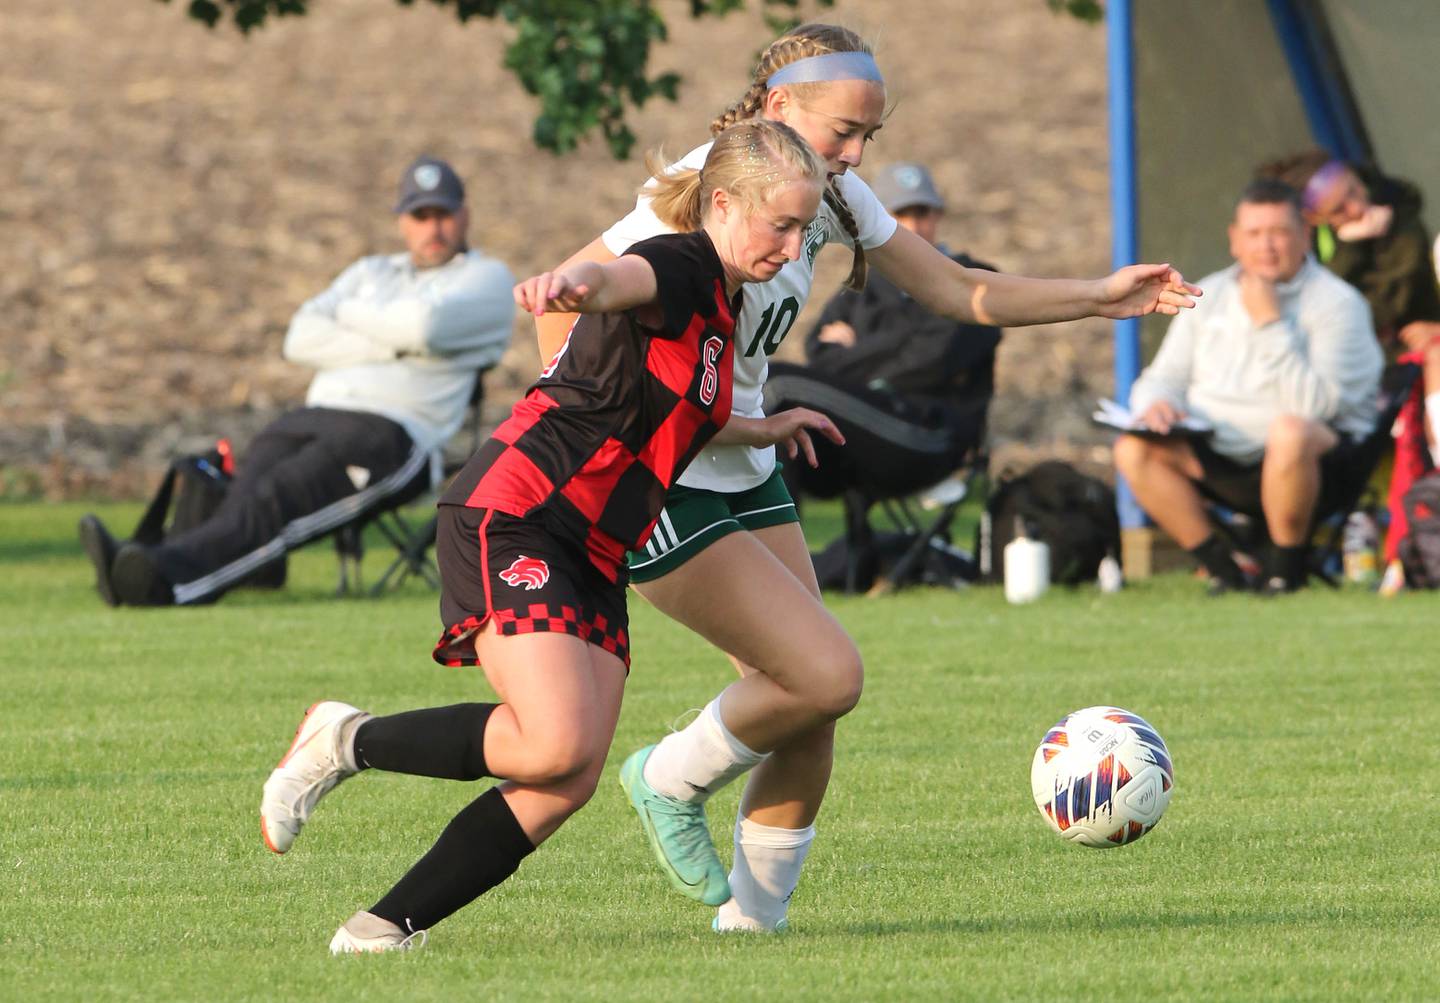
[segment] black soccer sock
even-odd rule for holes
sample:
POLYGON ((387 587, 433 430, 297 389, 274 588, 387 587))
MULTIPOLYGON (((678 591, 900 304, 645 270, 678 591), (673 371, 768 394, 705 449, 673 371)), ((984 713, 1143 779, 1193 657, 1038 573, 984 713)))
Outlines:
POLYGON ((1268 577, 1283 579, 1285 589, 1291 590, 1303 587, 1308 576, 1308 557, 1309 547, 1303 544, 1298 546, 1272 546, 1269 554, 1268 567, 1268 577))
POLYGON ((1216 534, 1212 533, 1201 543, 1188 551, 1206 570, 1211 576, 1220 580, 1233 587, 1242 588, 1246 585, 1245 576, 1232 557, 1228 544, 1216 534))
POLYGON ((497 787, 493 787, 460 811, 444 830, 435 844, 370 911, 409 932, 427 929, 457 911, 514 873, 523 859, 535 849, 497 787))
POLYGON ((490 775, 484 756, 484 734, 489 717, 498 704, 468 703, 418 710, 368 719, 356 729, 354 740, 355 761, 359 767, 446 779, 473 780, 490 775))

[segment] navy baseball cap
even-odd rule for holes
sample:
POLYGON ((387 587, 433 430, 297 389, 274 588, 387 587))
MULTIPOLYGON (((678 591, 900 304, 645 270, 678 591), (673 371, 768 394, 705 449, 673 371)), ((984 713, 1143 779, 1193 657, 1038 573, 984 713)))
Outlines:
POLYGON ((944 203, 928 170, 918 163, 896 163, 883 168, 875 177, 871 185, 873 191, 886 210, 892 214, 908 208, 925 207, 940 210, 944 210, 944 203))
POLYGON ((413 162, 405 171, 400 180, 397 201, 394 211, 398 214, 410 213, 422 208, 435 207, 454 213, 463 205, 465 196, 463 183, 448 163, 435 157, 423 156, 413 162))

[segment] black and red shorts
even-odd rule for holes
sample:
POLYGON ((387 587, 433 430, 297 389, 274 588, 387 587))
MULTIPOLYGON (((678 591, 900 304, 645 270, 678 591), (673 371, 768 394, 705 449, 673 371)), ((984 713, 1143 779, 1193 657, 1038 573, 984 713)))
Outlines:
POLYGON ((491 509, 441 504, 438 510, 436 552, 442 580, 440 608, 444 630, 432 653, 437 662, 447 665, 478 664, 473 636, 492 619, 500 633, 507 636, 546 631, 569 633, 618 656, 629 667, 628 621, 624 581, 610 582, 587 558, 583 543, 578 543, 539 513, 521 518, 491 509))

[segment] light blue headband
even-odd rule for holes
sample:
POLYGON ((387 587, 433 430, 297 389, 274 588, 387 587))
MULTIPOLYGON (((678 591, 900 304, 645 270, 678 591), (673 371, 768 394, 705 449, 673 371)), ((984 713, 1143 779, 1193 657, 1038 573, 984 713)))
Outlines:
POLYGON ((874 59, 869 53, 858 52, 836 52, 803 58, 787 65, 770 75, 766 83, 767 89, 793 84, 829 82, 843 80, 865 80, 883 83, 883 78, 874 59))

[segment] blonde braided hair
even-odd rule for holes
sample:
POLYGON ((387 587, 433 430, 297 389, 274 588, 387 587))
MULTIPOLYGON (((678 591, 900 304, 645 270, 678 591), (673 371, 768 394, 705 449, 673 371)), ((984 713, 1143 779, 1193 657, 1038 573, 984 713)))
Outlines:
MULTIPOLYGON (((710 132, 717 134, 737 122, 755 118, 762 110, 770 76, 785 66, 804 58, 838 52, 862 52, 873 55, 871 49, 858 34, 841 26, 822 23, 809 23, 796 28, 772 42, 761 55, 750 86, 743 96, 713 120, 710 132)), ((864 287, 868 273, 868 263, 858 237, 858 226, 836 183, 831 179, 824 192, 824 201, 833 211, 853 242, 852 268, 845 284, 847 288, 858 290, 864 287)), ((804 102, 827 84, 821 83, 785 84, 798 101, 804 102)))

